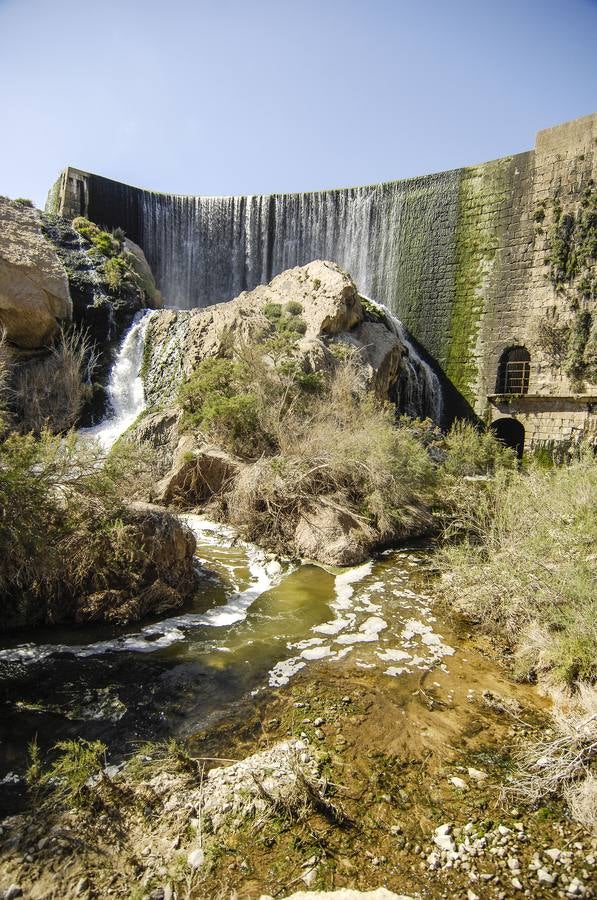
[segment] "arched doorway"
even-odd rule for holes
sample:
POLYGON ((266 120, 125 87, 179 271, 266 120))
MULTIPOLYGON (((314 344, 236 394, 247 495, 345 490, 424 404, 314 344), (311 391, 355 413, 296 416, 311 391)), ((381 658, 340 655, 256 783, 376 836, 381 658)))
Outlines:
POLYGON ((496 394, 522 395, 528 392, 530 373, 530 354, 527 349, 521 346, 516 346, 506 349, 501 355, 498 368, 496 394))
POLYGON ((515 451, 519 459, 522 459, 524 447, 525 433, 524 426, 517 420, 513 418, 505 417, 499 419, 492 423, 491 428, 497 439, 515 451))

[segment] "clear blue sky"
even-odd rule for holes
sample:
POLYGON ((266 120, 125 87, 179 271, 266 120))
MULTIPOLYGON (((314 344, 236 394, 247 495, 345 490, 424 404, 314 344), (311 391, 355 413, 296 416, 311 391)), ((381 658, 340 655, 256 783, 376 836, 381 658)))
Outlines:
POLYGON ((597 0, 279 0, 0 0, 0 194, 31 197, 40 206, 58 172, 68 164, 140 186, 181 193, 230 194, 304 190, 378 182, 472 164, 533 147, 536 130, 592 112, 597 108, 597 0))

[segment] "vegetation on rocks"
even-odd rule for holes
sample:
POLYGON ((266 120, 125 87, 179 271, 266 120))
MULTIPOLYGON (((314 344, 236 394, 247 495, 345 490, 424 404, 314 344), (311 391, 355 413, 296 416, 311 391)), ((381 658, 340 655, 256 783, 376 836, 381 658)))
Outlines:
POLYGON ((549 279, 557 293, 566 298, 567 314, 565 321, 559 322, 546 318, 541 321, 539 328, 539 343, 554 365, 561 366, 570 379, 575 390, 582 391, 585 381, 597 383, 597 326, 594 309, 597 298, 597 194, 591 184, 585 191, 578 211, 565 211, 555 202, 552 211, 552 223, 548 238, 549 279))
POLYGON ((144 464, 122 451, 106 458, 95 444, 81 444, 73 432, 62 439, 43 429, 39 434, 10 432, 0 440, 0 536, 0 628, 73 620, 82 621, 107 620, 116 622, 142 617, 152 610, 176 607, 195 589, 196 579, 192 559, 194 540, 188 531, 165 514, 146 509, 132 509, 122 500, 122 487, 144 464))

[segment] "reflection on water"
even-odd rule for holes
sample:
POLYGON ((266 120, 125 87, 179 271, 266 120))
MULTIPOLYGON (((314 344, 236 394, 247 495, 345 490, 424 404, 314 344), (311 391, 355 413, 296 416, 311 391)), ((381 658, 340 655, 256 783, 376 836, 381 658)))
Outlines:
POLYGON ((37 735, 43 748, 64 737, 78 735, 106 740, 115 756, 130 750, 131 742, 196 730, 226 712, 235 701, 255 690, 283 684, 312 661, 325 660, 332 664, 349 657, 356 666, 376 667, 389 677, 438 665, 453 651, 435 631, 430 599, 414 587, 425 557, 405 550, 388 552, 379 559, 348 570, 329 570, 309 563, 295 566, 269 558, 258 548, 238 540, 232 530, 190 515, 184 517, 197 536, 197 555, 205 576, 193 607, 181 615, 118 631, 106 627, 58 628, 33 631, 24 642, 22 634, 5 641, 0 652, 0 703, 2 708, 0 775, 23 766, 26 743, 37 735))

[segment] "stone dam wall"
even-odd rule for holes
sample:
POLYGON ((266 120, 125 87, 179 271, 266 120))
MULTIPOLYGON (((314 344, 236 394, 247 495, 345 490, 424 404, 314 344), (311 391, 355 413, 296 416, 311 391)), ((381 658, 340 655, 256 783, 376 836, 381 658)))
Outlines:
MULTIPOLYGON (((445 378, 448 407, 453 413, 470 410, 490 421, 512 416, 525 428, 527 444, 574 439, 581 431, 596 430, 596 385, 573 386, 563 367, 546 353, 540 339, 543 321, 566 323, 571 314, 568 300, 549 278, 550 220, 561 214, 576 214, 595 187, 597 176, 597 113, 538 133, 534 150, 471 167, 379 185, 308 193, 237 197, 196 197, 157 193, 133 187, 73 168, 66 168, 50 192, 47 209, 69 217, 83 215, 108 228, 120 226, 143 248, 168 306, 189 308, 227 300, 268 280, 284 269, 320 258, 334 260, 352 275, 361 291, 390 307, 445 378), (502 354, 511 346, 527 348, 531 361, 527 397, 503 397, 496 380, 502 354)), ((582 301, 594 318, 594 297, 582 301)))

